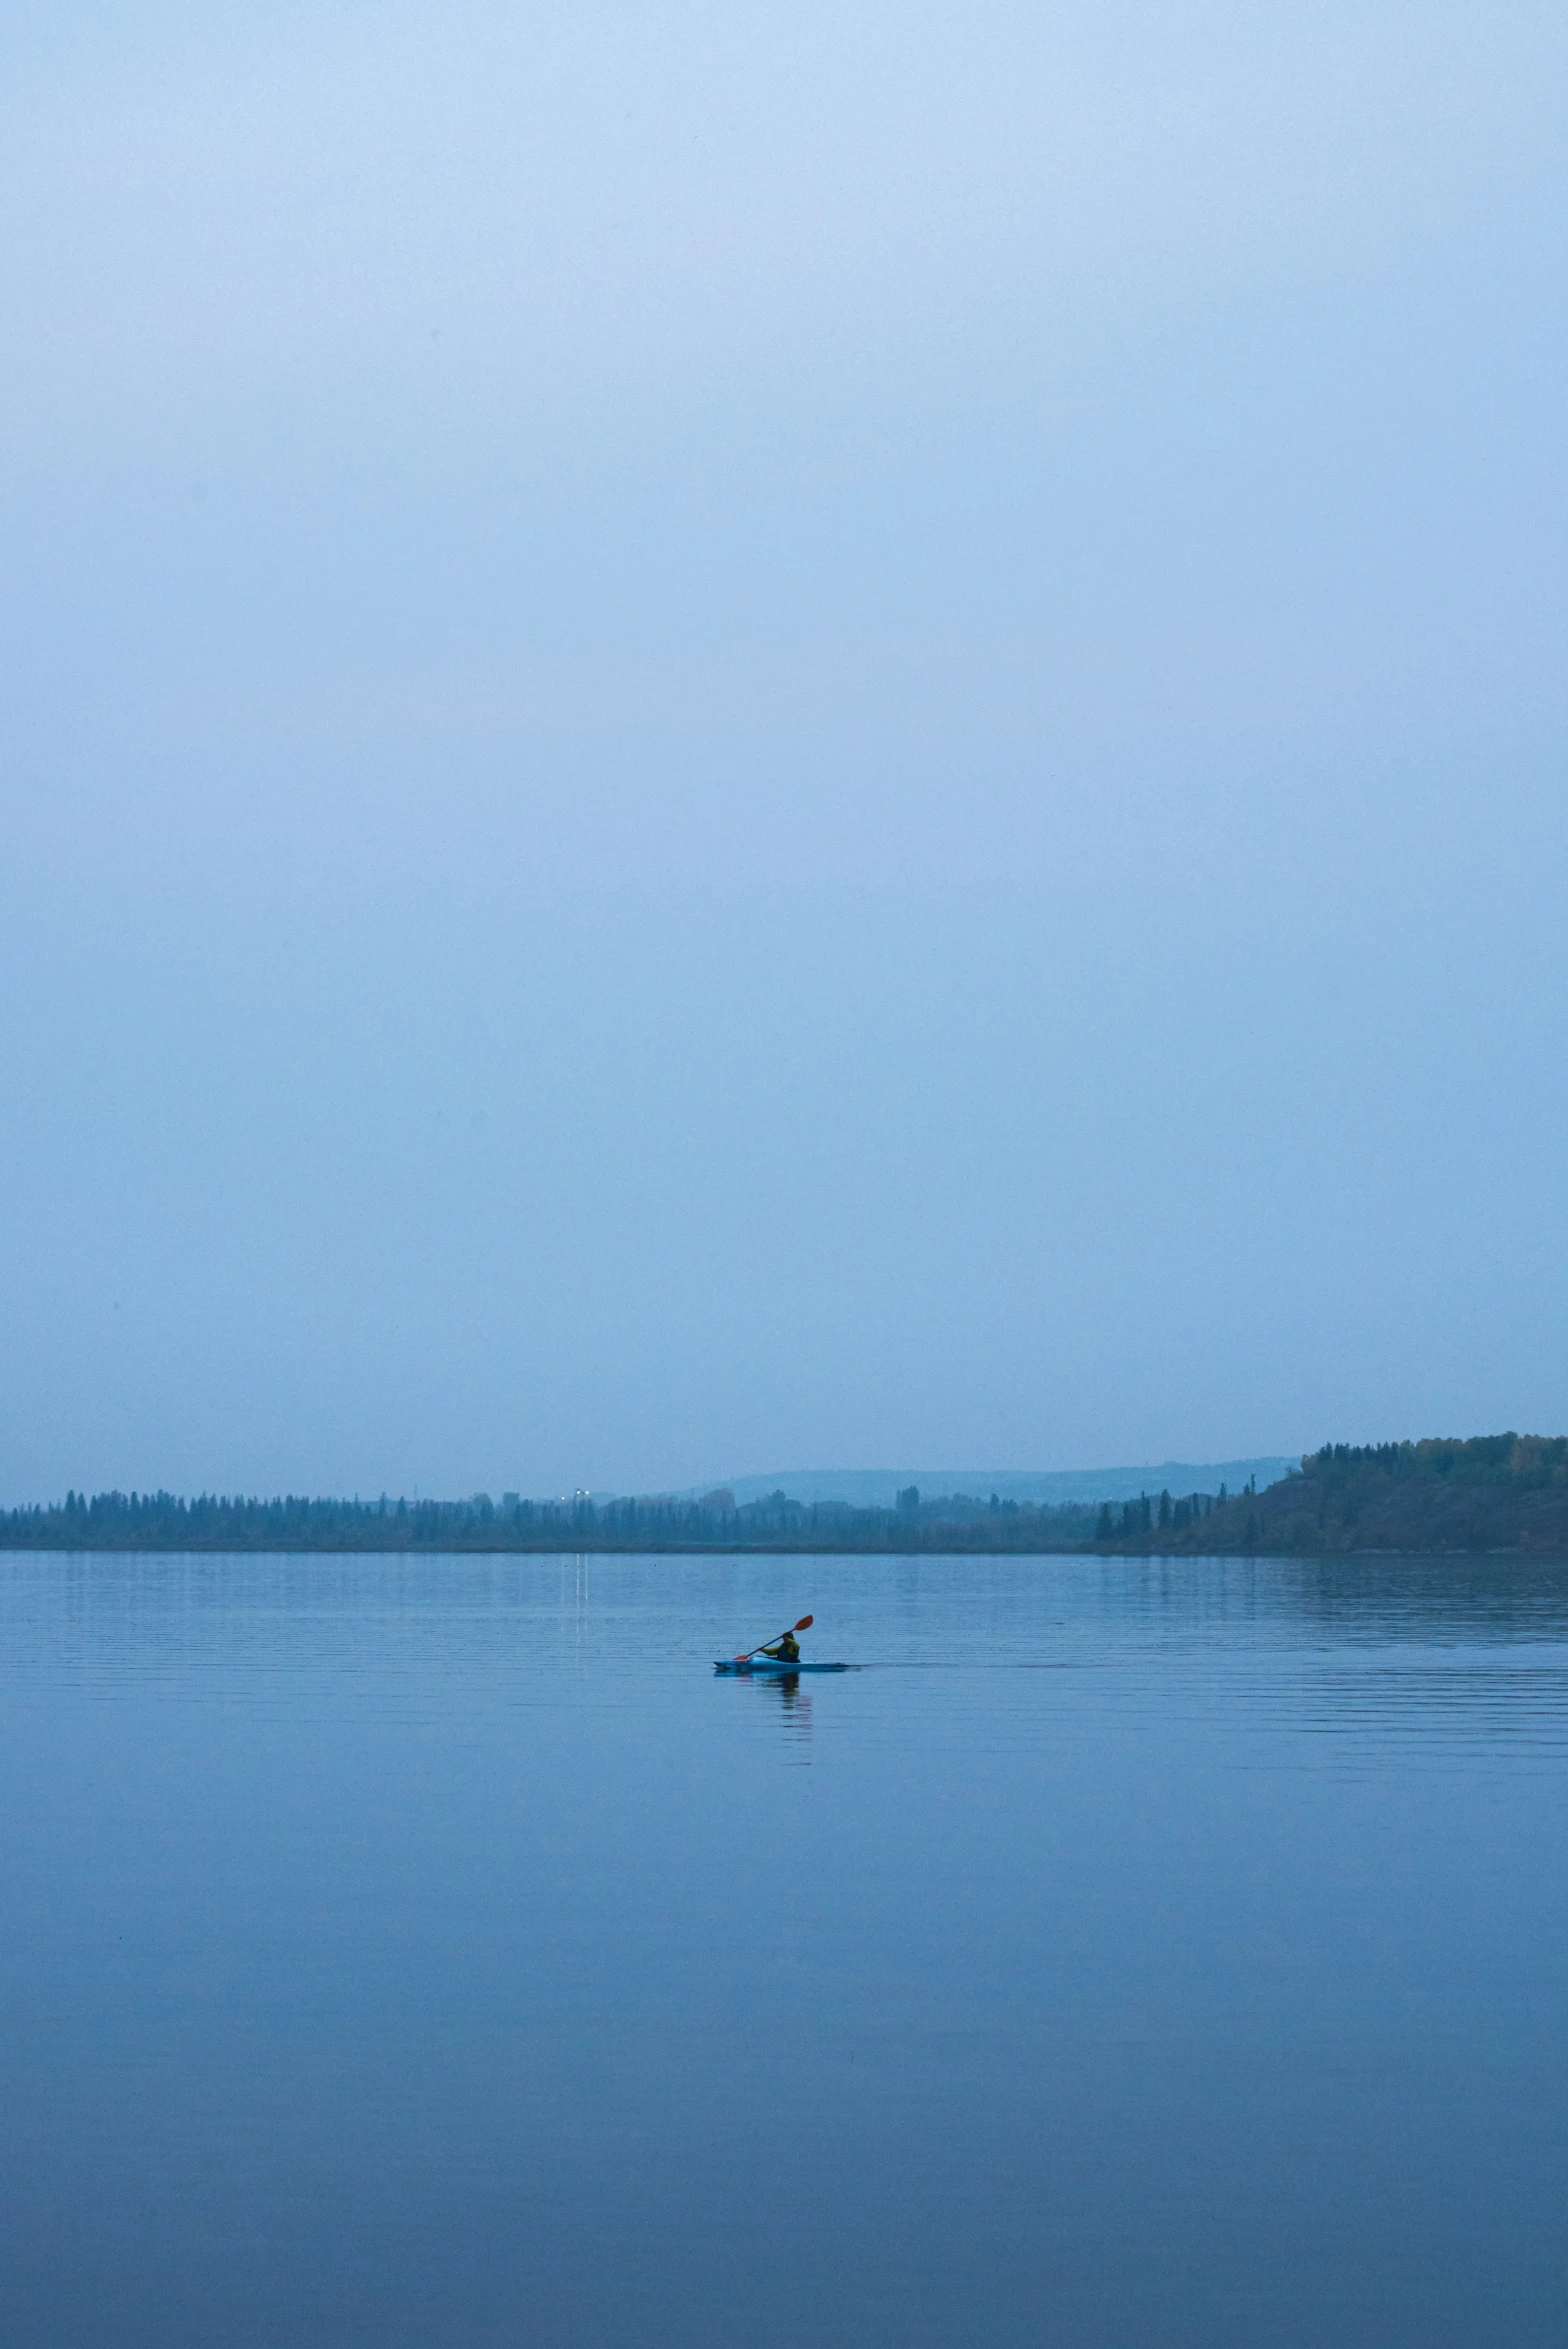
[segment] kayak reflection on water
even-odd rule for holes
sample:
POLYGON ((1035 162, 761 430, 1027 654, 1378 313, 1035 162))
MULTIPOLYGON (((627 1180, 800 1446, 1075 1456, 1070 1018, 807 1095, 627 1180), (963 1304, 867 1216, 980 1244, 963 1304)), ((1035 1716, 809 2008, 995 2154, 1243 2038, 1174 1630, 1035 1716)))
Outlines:
POLYGON ((809 1764, 809 1749, 813 1740, 811 1684, 795 1673, 773 1673, 765 1676, 758 1684, 777 1694, 777 1723, 793 1759, 803 1765, 809 1764))

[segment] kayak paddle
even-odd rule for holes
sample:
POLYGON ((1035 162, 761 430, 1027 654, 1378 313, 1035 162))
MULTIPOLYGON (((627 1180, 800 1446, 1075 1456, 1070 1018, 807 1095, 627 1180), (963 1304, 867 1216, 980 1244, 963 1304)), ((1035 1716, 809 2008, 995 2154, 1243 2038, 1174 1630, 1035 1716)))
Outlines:
MULTIPOLYGON (((808 1614, 789 1628, 796 1633, 811 1627, 814 1621, 813 1615, 808 1614)), ((763 1651, 764 1647, 776 1642, 763 1643, 746 1654, 732 1659, 738 1663, 744 1663, 763 1651)), ((787 1632, 775 1636, 775 1640, 787 1636, 787 1632)))

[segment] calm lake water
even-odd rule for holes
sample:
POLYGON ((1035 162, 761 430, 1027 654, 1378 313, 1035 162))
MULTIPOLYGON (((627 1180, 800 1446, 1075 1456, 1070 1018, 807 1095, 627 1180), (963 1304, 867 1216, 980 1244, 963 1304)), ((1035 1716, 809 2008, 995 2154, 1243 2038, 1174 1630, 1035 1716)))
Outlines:
POLYGON ((1561 2345, 1568 2327, 1568 1568, 1506 1562, 1301 1564, 1074 1560, 74 1558, 1 1556, 0 2337, 30 2349, 645 2344, 1243 2349, 1561 2345), (790 1686, 715 1679, 708 1663, 812 1608, 806 1651, 866 1667, 790 1686))

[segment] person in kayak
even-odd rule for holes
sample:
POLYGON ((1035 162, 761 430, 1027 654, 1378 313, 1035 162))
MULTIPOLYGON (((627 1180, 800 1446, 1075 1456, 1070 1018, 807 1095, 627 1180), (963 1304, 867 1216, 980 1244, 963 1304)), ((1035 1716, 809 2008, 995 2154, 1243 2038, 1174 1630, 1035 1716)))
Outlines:
POLYGON ((786 1632, 777 1643, 762 1649, 760 1653, 767 1659, 784 1662, 798 1662, 801 1653, 800 1646, 793 1632, 786 1632))

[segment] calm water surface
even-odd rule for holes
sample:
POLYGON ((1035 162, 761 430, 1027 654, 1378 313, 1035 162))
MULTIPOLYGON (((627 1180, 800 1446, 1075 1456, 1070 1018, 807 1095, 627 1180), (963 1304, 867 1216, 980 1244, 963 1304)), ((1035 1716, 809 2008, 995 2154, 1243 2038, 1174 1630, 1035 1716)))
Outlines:
POLYGON ((1500 1562, 1302 1565, 1156 1561, 68 1558, 0 1557, 0 2085, 0 2337, 29 2349, 650 2344, 1268 2349, 1561 2344, 1568 2332, 1568 1568, 1500 1562), (706 1664, 811 1608, 807 1650, 867 1668, 794 1686, 715 1680, 706 1664))

